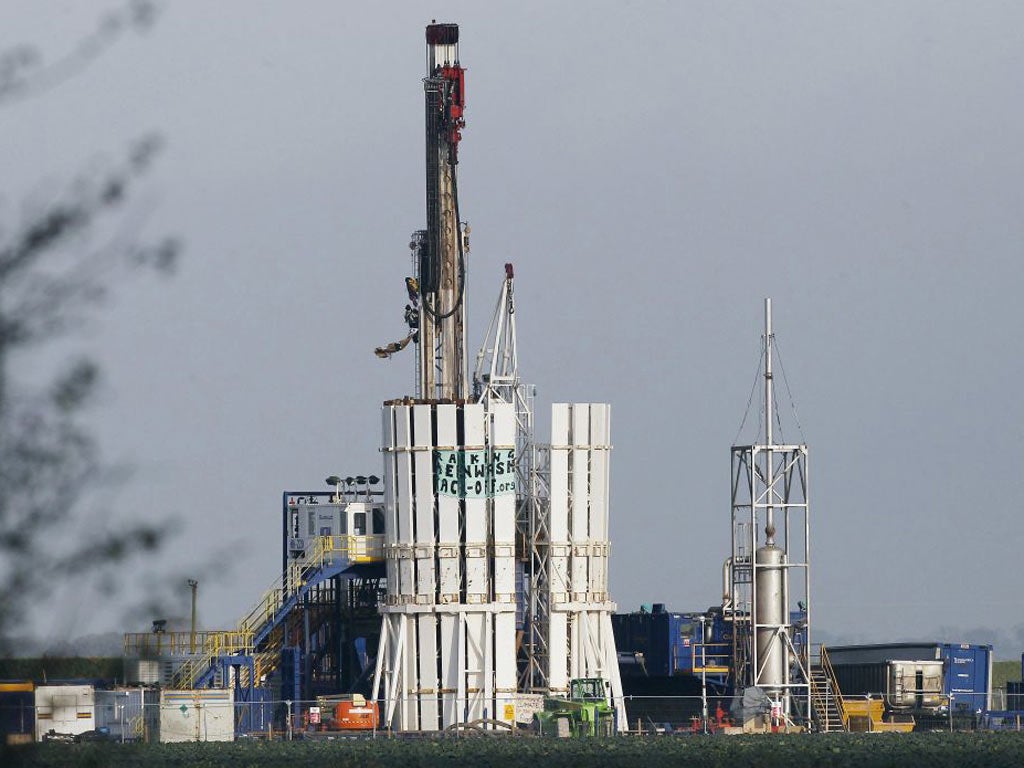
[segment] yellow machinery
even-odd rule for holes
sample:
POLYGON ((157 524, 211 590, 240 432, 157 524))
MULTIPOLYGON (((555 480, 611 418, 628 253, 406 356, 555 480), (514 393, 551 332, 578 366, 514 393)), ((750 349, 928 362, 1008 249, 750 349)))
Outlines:
POLYGON ((913 717, 909 715, 889 715, 889 720, 885 719, 885 705, 882 699, 867 698, 862 700, 852 699, 844 699, 843 708, 844 722, 847 731, 864 732, 899 732, 904 733, 911 732, 916 724, 913 717))

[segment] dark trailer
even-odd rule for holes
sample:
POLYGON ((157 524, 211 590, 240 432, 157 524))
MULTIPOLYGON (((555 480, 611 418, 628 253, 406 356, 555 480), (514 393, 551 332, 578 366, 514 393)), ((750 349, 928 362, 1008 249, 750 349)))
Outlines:
POLYGON ((870 695, 884 698, 892 710, 938 712, 949 706, 953 714, 974 715, 991 708, 992 645, 917 642, 885 644, 834 646, 827 649, 842 695, 849 697, 870 695))

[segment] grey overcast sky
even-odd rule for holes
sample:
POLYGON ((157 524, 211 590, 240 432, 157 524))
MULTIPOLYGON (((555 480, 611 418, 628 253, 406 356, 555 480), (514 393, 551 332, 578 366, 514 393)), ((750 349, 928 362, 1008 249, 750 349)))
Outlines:
MULTIPOLYGON (((147 34, 128 34, 87 69, 44 95, 1 108, 4 225, 15 224, 21 199, 76 175, 97 157, 116 157, 136 136, 158 129, 168 146, 134 204, 154 207, 146 232, 181 236, 187 248, 175 279, 125 281, 99 319, 75 339, 105 364, 105 391, 92 417, 109 459, 134 465, 134 478, 108 500, 110 519, 174 517, 181 531, 162 554, 124 574, 127 583, 201 572, 200 615, 205 627, 229 626, 253 604, 280 569, 280 491, 323 487, 324 476, 377 472, 380 401, 412 391, 412 356, 380 362, 371 351, 402 334, 408 235, 423 224, 423 28, 432 18, 460 23, 468 105, 460 168, 461 214, 471 225, 471 344, 480 344, 507 260, 516 263, 521 373, 537 386, 540 409, 556 400, 612 403, 612 592, 623 611, 657 600, 676 610, 702 610, 720 599, 720 569, 729 548, 729 449, 744 413, 759 354, 763 296, 774 299, 776 335, 811 457, 814 618, 823 638, 844 640, 995 639, 1000 657, 1024 649, 1024 603, 1019 582, 1024 545, 1023 250, 1024 237, 1024 4, 1017 2, 506 2, 366 3, 179 0, 147 34)), ((0 6, 2 46, 33 42, 50 61, 72 48, 117 1, 13 0, 0 6)), ((35 628, 46 638, 126 628, 92 597, 68 591, 38 612, 35 628)))

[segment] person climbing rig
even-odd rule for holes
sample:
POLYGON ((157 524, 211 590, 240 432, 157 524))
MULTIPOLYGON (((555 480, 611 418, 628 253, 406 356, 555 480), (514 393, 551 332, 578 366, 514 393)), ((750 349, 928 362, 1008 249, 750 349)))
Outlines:
POLYGON ((404 318, 410 330, 416 331, 419 327, 419 310, 412 305, 407 304, 405 308, 404 318))
POLYGON ((405 305, 404 319, 409 329, 409 334, 403 339, 374 349, 374 354, 381 359, 388 359, 394 354, 404 349, 409 343, 418 341, 419 324, 420 320, 419 305, 419 284, 415 277, 405 277, 405 284, 411 303, 405 305))
POLYGON ((383 359, 389 358, 394 354, 404 349, 415 337, 416 332, 410 334, 402 340, 390 343, 382 347, 377 347, 374 351, 376 356, 383 359))

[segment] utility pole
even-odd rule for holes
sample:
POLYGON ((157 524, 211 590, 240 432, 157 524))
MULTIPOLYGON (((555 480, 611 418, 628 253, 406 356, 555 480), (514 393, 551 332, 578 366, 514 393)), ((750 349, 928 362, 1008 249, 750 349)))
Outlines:
POLYGON ((708 734, 708 715, 707 685, 706 670, 707 665, 706 656, 706 650, 708 639, 708 626, 710 617, 706 614, 702 614, 700 618, 701 626, 701 694, 702 716, 702 733, 708 734))
POLYGON ((191 622, 190 645, 190 654, 196 654, 197 619, 197 593, 198 581, 190 578, 187 582, 191 590, 191 622))

